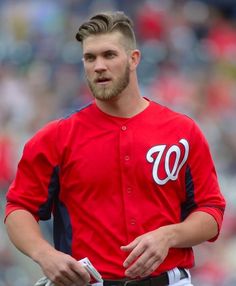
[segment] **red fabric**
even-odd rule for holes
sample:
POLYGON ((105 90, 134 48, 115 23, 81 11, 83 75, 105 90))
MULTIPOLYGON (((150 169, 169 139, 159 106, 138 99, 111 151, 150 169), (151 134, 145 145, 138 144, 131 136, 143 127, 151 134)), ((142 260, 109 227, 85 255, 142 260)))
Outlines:
MULTIPOLYGON (((124 269, 122 265, 127 254, 120 250, 120 245, 125 245, 140 235, 165 225, 181 222, 181 204, 186 203, 186 198, 194 198, 195 207, 188 212, 199 210, 208 212, 217 220, 220 230, 225 203, 219 189, 215 171, 208 146, 202 134, 192 120, 150 101, 149 107, 139 114, 129 119, 119 118, 107 115, 102 112, 93 104, 69 117, 49 124, 35 135, 26 145, 23 156, 20 162, 16 178, 9 190, 7 197, 8 203, 6 211, 6 215, 16 209, 26 209, 32 213, 36 219, 42 219, 42 212, 43 206, 49 213, 51 209, 46 207, 50 204, 50 194, 56 195, 55 188, 59 193, 59 200, 54 199, 54 213, 68 241, 72 235, 72 255, 77 259, 88 257, 104 278, 119 278, 124 277, 124 269), (59 167, 59 189, 53 177, 55 166, 59 167), (61 209, 69 214, 69 220, 58 216, 57 211, 61 209)), ((195 263, 191 248, 181 249, 170 249, 166 259, 153 275, 157 274, 177 266, 189 268, 195 263)), ((56 233, 61 232, 57 228, 56 233)))

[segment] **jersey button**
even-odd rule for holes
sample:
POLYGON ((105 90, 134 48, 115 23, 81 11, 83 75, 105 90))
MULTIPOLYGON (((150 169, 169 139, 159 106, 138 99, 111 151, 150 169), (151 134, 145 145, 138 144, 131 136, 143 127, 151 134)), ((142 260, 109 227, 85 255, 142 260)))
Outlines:
POLYGON ((130 156, 126 155, 125 158, 126 161, 129 161, 130 160, 130 156))
POLYGON ((123 126, 121 127, 122 131, 126 131, 127 129, 127 127, 125 126, 123 126))
POLYGON ((132 188, 130 187, 127 188, 127 193, 130 194, 132 193, 132 188))
POLYGON ((134 218, 130 220, 130 224, 132 225, 136 225, 136 220, 134 218))

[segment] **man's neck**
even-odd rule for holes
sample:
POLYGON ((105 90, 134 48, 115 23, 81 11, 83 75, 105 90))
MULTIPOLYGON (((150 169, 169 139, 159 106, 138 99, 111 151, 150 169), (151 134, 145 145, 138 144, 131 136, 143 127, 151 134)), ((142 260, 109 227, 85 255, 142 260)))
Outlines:
POLYGON ((103 112, 113 116, 126 118, 130 118, 141 112, 145 109, 146 109, 149 104, 149 102, 144 98, 141 95, 137 94, 136 95, 132 94, 127 95, 121 94, 115 98, 109 99, 111 100, 102 101, 97 99, 95 100, 98 107, 103 112))

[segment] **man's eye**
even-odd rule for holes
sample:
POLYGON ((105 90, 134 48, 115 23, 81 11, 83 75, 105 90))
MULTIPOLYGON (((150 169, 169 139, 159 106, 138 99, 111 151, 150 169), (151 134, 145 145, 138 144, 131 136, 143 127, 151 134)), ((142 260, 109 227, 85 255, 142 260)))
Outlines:
POLYGON ((95 59, 95 57, 93 56, 85 56, 84 59, 85 62, 93 62, 95 59))
POLYGON ((106 53, 105 57, 109 59, 111 59, 115 57, 115 54, 113 53, 106 53))

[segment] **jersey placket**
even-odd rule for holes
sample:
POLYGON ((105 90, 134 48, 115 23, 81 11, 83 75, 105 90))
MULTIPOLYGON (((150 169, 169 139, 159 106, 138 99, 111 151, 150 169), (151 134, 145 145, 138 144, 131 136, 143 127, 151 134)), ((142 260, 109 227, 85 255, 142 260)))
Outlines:
POLYGON ((135 200, 135 192, 134 187, 135 185, 134 180, 135 174, 133 174, 134 167, 133 148, 134 144, 133 139, 133 134, 131 130, 128 125, 122 125, 120 133, 120 162, 121 168, 122 184, 124 207, 126 222, 127 233, 131 236, 127 239, 131 240, 137 236, 139 232, 138 231, 138 223, 137 210, 135 200))

